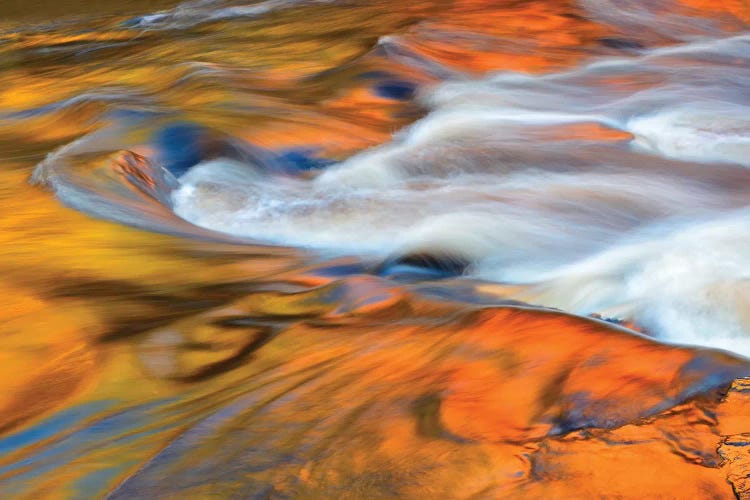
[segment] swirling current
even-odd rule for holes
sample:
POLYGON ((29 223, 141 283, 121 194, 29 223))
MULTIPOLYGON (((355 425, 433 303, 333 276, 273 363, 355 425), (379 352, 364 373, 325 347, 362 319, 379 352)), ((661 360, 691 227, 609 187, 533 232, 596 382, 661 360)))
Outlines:
POLYGON ((10 498, 750 498, 750 398, 750 203, 750 6, 743 0, 421 0, 416 2, 333 0, 60 2, 36 1, 0 5, 0 288, 6 298, 0 319, 3 388, 0 401, 0 493, 10 498))

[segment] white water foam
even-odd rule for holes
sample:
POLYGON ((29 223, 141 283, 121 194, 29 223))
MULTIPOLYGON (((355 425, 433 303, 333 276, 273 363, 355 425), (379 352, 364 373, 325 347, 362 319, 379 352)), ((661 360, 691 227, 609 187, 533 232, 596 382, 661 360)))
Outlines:
POLYGON ((750 107, 721 102, 708 104, 704 102, 689 106, 677 107, 651 115, 638 116, 628 122, 627 127, 635 136, 634 144, 652 152, 669 157, 691 161, 735 163, 750 167, 750 107))
POLYGON ((182 29, 205 23, 245 18, 256 18, 273 12, 310 4, 330 3, 335 0, 269 0, 253 2, 231 2, 227 0, 191 0, 179 4, 174 9, 143 15, 131 20, 128 24, 129 27, 137 29, 182 29))
POLYGON ((699 223, 686 222, 675 227, 658 226, 631 238, 630 242, 612 248, 539 277, 544 281, 527 293, 533 300, 580 314, 601 313, 605 315, 630 319, 650 331, 657 332, 662 339, 678 343, 706 345, 732 350, 750 357, 750 338, 748 332, 750 317, 750 211, 743 209, 724 216, 714 217, 699 223))
POLYGON ((387 144, 358 154, 310 179, 265 175, 248 166, 221 160, 204 163, 187 172, 173 198, 176 213, 195 224, 272 243, 308 247, 335 253, 361 253, 385 258, 417 252, 456 256, 471 261, 470 276, 527 286, 519 298, 581 314, 600 313, 632 320, 667 341, 716 346, 750 355, 750 322, 747 281, 750 268, 750 213, 745 209, 750 189, 750 109, 745 106, 750 90, 750 37, 743 35, 721 40, 702 40, 676 47, 646 51, 638 57, 602 60, 572 71, 542 76, 501 73, 481 80, 444 83, 421 97, 433 111, 387 144), (611 140, 580 132, 573 126, 599 126, 633 134, 633 140, 611 140))

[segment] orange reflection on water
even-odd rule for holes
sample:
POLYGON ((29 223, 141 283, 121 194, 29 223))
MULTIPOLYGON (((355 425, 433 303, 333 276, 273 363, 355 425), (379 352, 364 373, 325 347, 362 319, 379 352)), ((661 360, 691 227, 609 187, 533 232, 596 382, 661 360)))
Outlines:
MULTIPOLYGON (((612 51, 600 39, 620 35, 616 27, 597 24, 574 2, 374 2, 345 6, 314 4, 235 24, 227 21, 187 28, 188 33, 124 30, 125 14, 75 29, 3 36, 0 106, 17 117, 0 119, 0 210, 0 290, 6 302, 0 313, 3 347, 0 351, 0 433, 15 443, 0 460, 0 488, 19 498, 82 498, 114 493, 113 498, 229 497, 259 491, 304 498, 577 498, 601 495, 631 498, 731 498, 748 494, 747 424, 750 414, 745 382, 738 380, 723 402, 721 392, 748 369, 746 362, 725 354, 664 345, 606 322, 526 307, 478 307, 459 292, 445 299, 430 298, 429 290, 353 273, 349 278, 323 273, 322 258, 287 249, 213 242, 151 233, 95 219, 61 206, 51 193, 27 184, 32 170, 50 152, 110 122, 112 110, 147 110, 196 122, 271 150, 314 146, 322 157, 338 159, 384 141, 423 112, 414 101, 379 95, 363 74, 381 72, 390 78, 427 86, 443 78, 506 70, 534 73, 563 69, 612 51), (94 90, 102 92, 50 111, 45 108, 94 90), (57 428, 49 423, 62 414, 76 416, 57 428)), ((151 162, 118 148, 75 171, 98 179, 112 173, 122 181, 155 187, 151 162)), ((631 134, 588 122, 540 130, 533 140, 625 143, 631 134)), ((746 3, 682 1, 691 8, 748 20, 746 3)), ((535 298, 523 286, 463 284, 479 296, 535 298)), ((125 146, 152 156, 151 124, 120 139, 125 146)), ((648 76, 624 76, 612 84, 635 91, 649 87, 648 76)), ((365 272, 375 269, 353 257, 339 262, 365 272)))

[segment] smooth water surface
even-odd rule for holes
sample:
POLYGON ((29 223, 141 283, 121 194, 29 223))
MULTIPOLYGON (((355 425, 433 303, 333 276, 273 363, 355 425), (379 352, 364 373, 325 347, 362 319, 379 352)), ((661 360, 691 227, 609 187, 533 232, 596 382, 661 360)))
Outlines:
POLYGON ((720 398, 735 378, 750 375, 750 114, 750 8, 746 2, 590 0, 443 0, 412 2, 323 0, 66 2, 5 2, 0 8, 0 271, 3 389, 0 393, 0 490, 12 498, 209 498, 455 498, 623 496, 731 497, 745 490, 719 444, 749 429, 728 425, 744 414, 720 398))

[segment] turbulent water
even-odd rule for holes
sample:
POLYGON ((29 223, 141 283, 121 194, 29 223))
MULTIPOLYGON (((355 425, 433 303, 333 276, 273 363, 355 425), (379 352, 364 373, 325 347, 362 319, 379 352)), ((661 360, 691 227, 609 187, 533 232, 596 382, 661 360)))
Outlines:
POLYGON ((642 479, 639 497, 657 497, 685 487, 684 497, 741 495, 705 472, 719 467, 716 437, 729 435, 716 419, 716 392, 750 369, 750 134, 750 8, 745 2, 684 0, 479 1, 203 0, 81 7, 59 14, 9 5, 0 18, 0 129, 3 289, 7 289, 7 377, 22 373, 3 396, 0 482, 12 496, 147 498, 266 497, 562 497, 596 494, 635 495, 626 485, 602 479, 620 471, 584 468, 589 457, 609 457, 611 443, 638 449, 614 457, 637 477, 650 478, 649 460, 663 460, 676 479, 642 479), (654 428, 635 439, 625 430, 646 418, 654 428), (686 472, 659 455, 662 444, 666 455, 702 470, 686 472))

